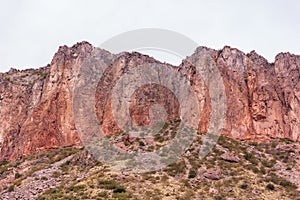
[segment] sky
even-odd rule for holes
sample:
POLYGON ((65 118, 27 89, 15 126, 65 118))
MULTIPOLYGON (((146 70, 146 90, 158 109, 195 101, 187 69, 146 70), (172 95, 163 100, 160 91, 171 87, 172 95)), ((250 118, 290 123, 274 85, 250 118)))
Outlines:
POLYGON ((124 32, 142 28, 158 28, 171 30, 182 34, 195 41, 201 46, 205 46, 216 49, 221 49, 226 45, 240 49, 246 53, 254 50, 272 63, 277 53, 288 51, 295 54, 300 54, 300 0, 254 0, 250 1, 234 0, 212 0, 208 1, 194 0, 138 0, 116 1, 88 0, 84 1, 74 0, 22 0, 0 0, 0 72, 5 72, 12 67, 20 69, 41 67, 50 63, 54 54, 61 45, 71 46, 76 43, 85 40, 97 46, 114 36, 124 32))

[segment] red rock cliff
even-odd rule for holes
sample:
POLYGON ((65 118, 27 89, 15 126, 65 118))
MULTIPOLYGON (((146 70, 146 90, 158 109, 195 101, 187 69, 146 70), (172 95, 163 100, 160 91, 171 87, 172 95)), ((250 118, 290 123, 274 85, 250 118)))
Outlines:
MULTIPOLYGON (((211 110, 209 92, 200 77, 191 64, 190 60, 195 60, 204 55, 209 56, 217 67, 224 83, 227 109, 225 121, 222 133, 235 138, 260 141, 272 138, 288 138, 296 141, 300 141, 300 57, 289 53, 281 53, 276 56, 274 63, 268 63, 266 59, 254 52, 246 54, 234 48, 226 47, 219 51, 200 46, 194 54, 184 60, 177 70, 189 78, 199 100, 199 105, 201 112, 199 127, 199 132, 206 132, 211 110)), ((70 48, 66 46, 60 47, 49 65, 39 69, 30 69, 21 71, 13 69, 6 73, 0 73, 0 159, 12 159, 49 148, 74 145, 82 145, 74 123, 72 103, 74 85, 82 61, 95 49, 88 42, 81 42, 70 48)), ((136 53, 123 53, 116 56, 102 49, 103 57, 107 58, 106 62, 111 63, 104 79, 99 80, 96 96, 97 101, 95 106, 98 118, 107 134, 111 134, 119 130, 112 116, 110 105, 110 97, 112 88, 115 83, 126 71, 144 63, 159 63, 155 59, 136 53)), ((168 116, 178 117, 178 104, 172 95, 168 93, 166 89, 151 85, 138 91, 135 95, 143 94, 148 90, 150 96, 153 89, 159 91, 163 94, 161 100, 156 100, 166 108, 168 116), (169 99, 170 103, 166 103, 169 99)), ((131 107, 133 120, 139 124, 149 124, 149 105, 144 109, 135 108, 134 103, 139 104, 135 97, 131 107)))

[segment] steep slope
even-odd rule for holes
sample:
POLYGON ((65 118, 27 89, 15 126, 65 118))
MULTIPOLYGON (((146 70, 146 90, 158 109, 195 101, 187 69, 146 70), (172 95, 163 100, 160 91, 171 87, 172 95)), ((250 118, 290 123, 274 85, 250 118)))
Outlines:
POLYGON ((84 42, 75 45, 71 48, 64 46, 59 48, 58 52, 54 56, 50 65, 46 67, 28 72, 24 71, 13 70, 6 74, 2 74, 1 85, 1 128, 1 150, 0 157, 10 159, 18 157, 45 149, 73 145, 80 145, 81 143, 73 121, 72 103, 73 85, 81 62, 94 48, 89 44, 84 42), (18 81, 24 77, 26 77, 27 82, 18 81), (40 75, 40 77, 34 77, 40 75))
MULTIPOLYGON (((217 67, 221 75, 225 90, 227 107, 225 121, 222 132, 231 137, 246 140, 264 141, 274 138, 288 138, 295 141, 300 141, 300 101, 300 57, 289 53, 281 53, 277 55, 274 63, 268 63, 265 59, 254 52, 246 54, 236 49, 227 46, 218 51, 204 47, 197 48, 194 54, 184 60, 179 67, 172 66, 190 79, 192 87, 196 92, 199 103, 199 109, 202 111, 198 131, 206 133, 211 114, 211 103, 209 91, 207 87, 193 65, 200 57, 207 56, 217 67)), ((74 84, 83 60, 88 57, 95 48, 87 42, 81 42, 71 47, 61 46, 49 65, 43 68, 19 71, 14 69, 0 75, 0 159, 13 159, 46 149, 67 146, 80 146, 81 142, 75 126, 72 107, 74 84)), ((99 81, 96 97, 97 101, 95 107, 99 121, 102 125, 105 133, 110 134, 120 131, 113 118, 110 106, 110 97, 114 83, 128 71, 143 63, 158 63, 164 66, 170 66, 147 56, 136 53, 123 53, 114 55, 104 50, 98 50, 109 65, 105 78, 99 81)), ((178 104, 172 95, 167 93, 167 89, 156 86, 148 86, 137 92, 132 105, 132 118, 139 124, 149 124, 149 103, 145 109, 134 109, 134 101, 152 88, 158 91, 164 100, 160 102, 153 97, 158 93, 150 93, 148 97, 158 103, 173 102, 164 104, 170 118, 175 118, 179 115, 176 111, 178 104)))
MULTIPOLYGON (((191 149, 176 162, 162 170, 144 173, 129 173, 112 170, 107 166, 95 161, 85 150, 76 148, 66 148, 56 149, 26 157, 17 162, 10 162, 0 163, 0 199, 6 200, 19 199, 38 199, 42 200, 49 199, 146 199, 180 200, 193 199, 217 200, 221 199, 242 200, 257 199, 270 200, 277 199, 292 200, 299 199, 300 179, 300 144, 288 140, 274 139, 271 144, 263 143, 248 143, 222 136, 213 150, 205 159, 198 159, 197 148, 191 149)), ((195 145, 201 143, 201 138, 195 145)))

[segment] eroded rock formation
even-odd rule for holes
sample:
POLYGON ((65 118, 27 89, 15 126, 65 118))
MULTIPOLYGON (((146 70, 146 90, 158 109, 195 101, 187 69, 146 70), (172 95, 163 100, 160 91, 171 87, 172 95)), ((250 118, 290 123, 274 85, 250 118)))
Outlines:
MULTIPOLYGON (((274 63, 270 63, 254 51, 248 54, 227 46, 218 51, 204 47, 197 48, 194 54, 184 60, 178 67, 172 66, 190 80, 192 87, 196 92, 201 112, 198 128, 199 132, 206 132, 210 118, 211 108, 209 91, 193 65, 193 61, 204 55, 210 58, 217 67, 221 75, 225 90, 226 98, 226 116, 224 125, 221 132, 235 138, 260 141, 275 138, 288 138, 296 141, 300 141, 300 57, 289 53, 281 53, 276 56, 274 63)), ((66 46, 60 47, 49 65, 39 69, 17 70, 13 69, 6 73, 0 73, 0 159, 13 159, 21 156, 51 148, 74 145, 81 145, 80 137, 76 129, 72 110, 74 86, 82 62, 95 48, 87 42, 81 42, 70 48, 66 46)), ((141 64, 150 63, 159 63, 163 66, 171 66, 149 57, 138 53, 123 53, 114 55, 102 50, 104 55, 111 63, 103 79, 99 80, 96 95, 96 106, 97 116, 106 134, 112 134, 120 130, 113 118, 111 107, 111 91, 117 80, 128 71, 141 64)), ((158 85, 149 85, 135 92, 130 109, 131 116, 137 124, 149 124, 149 108, 152 103, 162 104, 166 110, 169 117, 179 117, 179 105, 174 96, 165 88, 158 85), (136 106, 142 103, 144 108, 136 106), (155 96, 160 93, 161 99, 155 96)))

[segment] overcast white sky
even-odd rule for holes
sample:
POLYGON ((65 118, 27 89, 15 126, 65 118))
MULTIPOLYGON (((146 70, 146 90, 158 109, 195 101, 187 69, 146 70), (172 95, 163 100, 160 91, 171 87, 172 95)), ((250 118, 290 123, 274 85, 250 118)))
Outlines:
POLYGON ((140 28, 160 28, 172 30, 183 34, 196 41, 199 45, 219 49, 226 45, 238 48, 246 53, 254 49, 273 63, 276 53, 288 51, 300 55, 300 1, 294 0, 253 0, 248 2, 240 0, 217 0, 204 1, 196 0, 192 1, 160 0, 118 0, 103 1, 51 0, 47 1, 33 0, 22 1, 16 0, 0 0, 0 71, 6 71, 11 67, 19 68, 38 67, 44 66, 50 62, 58 47, 65 44, 70 46, 79 41, 86 40, 96 46, 115 35, 128 31, 140 28))

